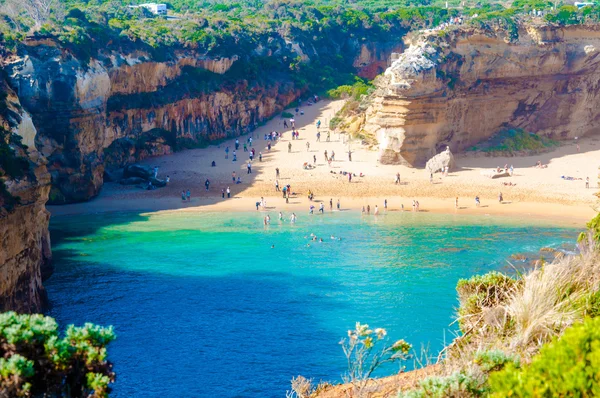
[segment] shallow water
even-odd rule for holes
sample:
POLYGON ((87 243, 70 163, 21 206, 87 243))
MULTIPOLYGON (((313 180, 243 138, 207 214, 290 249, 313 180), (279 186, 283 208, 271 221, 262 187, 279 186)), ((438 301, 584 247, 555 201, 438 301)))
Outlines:
MULTIPOLYGON (((345 363, 339 342, 357 320, 388 329, 391 339, 404 338, 417 348, 426 345, 434 356, 452 336, 456 326, 450 326, 457 303, 455 288, 458 279, 497 269, 513 272, 506 259, 513 253, 536 252, 543 246, 559 247, 574 242, 577 231, 540 225, 525 226, 481 217, 403 213, 366 217, 346 212, 312 216, 300 215, 297 225, 279 224, 274 213, 271 227, 263 228, 261 213, 132 215, 122 214, 53 218, 51 224, 56 272, 46 283, 52 307, 48 314, 57 318, 61 324, 91 322, 115 326, 118 337, 108 350, 118 376, 114 397, 180 397, 184 396, 255 397, 283 397, 292 377, 299 374, 319 380, 340 381, 345 363), (324 243, 311 242, 306 238, 311 233, 324 237, 324 243), (343 240, 329 239, 331 234, 343 240)), ((385 369, 386 373, 397 371, 397 366, 385 369)))

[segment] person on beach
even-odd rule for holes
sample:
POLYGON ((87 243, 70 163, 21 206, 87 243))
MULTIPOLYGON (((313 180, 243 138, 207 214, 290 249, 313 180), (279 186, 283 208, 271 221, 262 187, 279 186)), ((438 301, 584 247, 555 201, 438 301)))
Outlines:
POLYGON ((191 201, 191 191, 189 189, 186 191, 186 195, 187 201, 191 201))
POLYGON ((588 189, 589 189, 589 177, 586 177, 585 188, 588 189))
POLYGON ((235 149, 232 153, 233 157, 232 161, 235 162, 237 161, 237 157, 235 149))
POLYGON ((388 203, 386 198, 384 201, 384 210, 387 210, 387 203, 388 203))
POLYGON ((249 159, 252 163, 254 156, 253 152, 249 152, 249 159))
POLYGON ((416 202, 414 199, 412 202, 412 207, 414 213, 416 210, 416 202))
POLYGON ((287 130, 288 126, 287 122, 285 119, 283 123, 284 128, 286 128, 287 130))
POLYGON ((309 214, 312 214, 310 215, 314 214, 314 210, 315 206, 314 205, 310 205, 309 210, 309 214))
POLYGON ((236 182, 236 184, 241 184, 241 178, 242 177, 238 176, 236 182))
POLYGON ((367 205, 367 214, 370 215, 370 209, 371 211, 370 205, 367 205))
POLYGON ((337 205, 337 210, 340 211, 340 199, 338 199, 337 202, 336 207, 337 205))
POLYGON ((288 144, 288 153, 291 153, 292 148, 292 144, 290 141, 288 144))
POLYGON ((222 195, 222 199, 226 198, 225 197, 225 191, 223 188, 221 194, 222 195))
POLYGON ((251 162, 249 161, 248 160, 247 167, 247 174, 251 174, 252 172, 251 166, 251 162))
POLYGON ((458 197, 456 197, 455 200, 455 209, 458 209, 458 197))
POLYGON ((290 220, 292 224, 296 223, 297 217, 294 212, 293 214, 292 212, 292 216, 291 214, 290 220))
POLYGON ((276 192, 280 192, 280 189, 278 180, 275 181, 275 186, 276 192))
POLYGON ((227 198, 230 198, 231 197, 231 193, 229 185, 226 190, 227 196, 227 198))
POLYGON ((307 152, 309 152, 310 144, 307 140, 306 144, 307 152))
POLYGON ((290 120, 291 127, 294 129, 295 129, 295 120, 296 119, 292 118, 290 120))
POLYGON ((429 179, 430 183, 434 184, 433 183, 433 173, 430 173, 430 178, 429 179))
POLYGON ((249 136, 248 141, 249 146, 252 146, 252 142, 253 140, 251 136, 250 138, 249 136))
POLYGON ((503 201, 503 196, 501 191, 498 196, 499 203, 502 203, 503 201))
POLYGON ((209 191, 210 182, 209 179, 206 179, 205 183, 206 191, 209 191))
POLYGON ((157 178, 159 168, 160 167, 156 166, 154 168, 154 178, 157 178))
POLYGON ((259 162, 262 162, 263 157, 262 156, 262 152, 259 152, 259 162))
POLYGON ((334 210, 333 209, 333 203, 332 198, 330 198, 329 205, 330 211, 334 210))
POLYGON ((375 215, 377 216, 379 214, 379 210, 377 205, 375 205, 374 214, 375 215))
POLYGON ((320 203, 319 210, 319 211, 322 215, 324 212, 324 204, 322 203, 320 203))
POLYGON ((256 203, 255 201, 256 210, 259 211, 260 203, 258 200, 256 203))
POLYGON ((316 123, 317 130, 318 129, 319 129, 321 125, 321 121, 319 119, 316 123))
POLYGON ((243 152, 248 152, 247 144, 245 142, 243 145, 243 152))
POLYGON ((181 195, 182 201, 186 201, 186 192, 183 190, 182 189, 181 195))
POLYGON ((236 181, 236 173, 234 170, 232 173, 232 180, 234 184, 236 181))
POLYGON ((475 200, 476 207, 479 207, 480 205, 480 199, 478 195, 477 197, 476 195, 475 200))
POLYGON ((271 141, 269 141, 267 146, 267 150, 270 151, 271 149, 271 141))
POLYGON ((335 153, 332 149, 331 154, 331 158, 330 156, 331 161, 335 161, 335 153))
POLYGON ((228 145, 225 149, 225 159, 228 159, 229 150, 229 146, 228 145))
POLYGON ((278 215, 278 220, 281 222, 283 219, 283 215, 281 211, 280 211, 278 215))
POLYGON ((352 173, 348 173, 348 182, 351 183, 352 179, 352 173))
POLYGON ((316 167, 316 162, 317 160, 316 155, 313 155, 313 163, 316 167))
POLYGON ((166 184, 168 185, 170 182, 170 177, 171 176, 167 175, 165 181, 166 184))
POLYGON ((238 150, 239 148, 239 141, 237 138, 235 141, 235 150, 238 150))
POLYGON ((330 142, 330 133, 328 130, 326 138, 326 142, 330 142))
POLYGON ((320 138, 321 136, 320 132, 317 132, 316 137, 316 142, 320 142, 320 138))
POLYGON ((400 184, 400 173, 397 173, 396 176, 395 180, 395 184, 400 184))
POLYGON ((324 157, 327 162, 328 160, 328 152, 326 149, 324 152, 324 157))
POLYGON ((348 151, 348 158, 351 163, 352 160, 352 151, 348 151))

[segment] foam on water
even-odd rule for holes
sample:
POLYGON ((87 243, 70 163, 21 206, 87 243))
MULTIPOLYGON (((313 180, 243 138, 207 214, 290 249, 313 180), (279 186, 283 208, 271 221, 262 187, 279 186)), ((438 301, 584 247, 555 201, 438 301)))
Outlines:
MULTIPOLYGON (((118 337, 109 350, 118 376, 115 397, 248 396, 284 396, 291 378, 299 374, 319 380, 339 381, 344 368, 344 358, 338 343, 357 320, 388 329, 391 339, 404 338, 417 347, 427 345, 434 356, 456 328, 450 326, 457 303, 455 288, 458 279, 497 269, 513 272, 507 261, 512 253, 530 252, 574 242, 577 231, 540 225, 522 225, 481 217, 400 213, 366 217, 344 212, 311 216, 301 214, 296 225, 277 222, 277 213, 273 211, 271 226, 264 229, 260 213, 209 214, 199 213, 148 215, 118 214, 51 219, 56 272, 46 283, 52 306, 50 313, 62 324, 92 322, 115 326, 118 337), (311 232, 324 239, 323 243, 307 240, 311 232)), ((392 373, 398 368, 387 368, 384 372, 392 373)))

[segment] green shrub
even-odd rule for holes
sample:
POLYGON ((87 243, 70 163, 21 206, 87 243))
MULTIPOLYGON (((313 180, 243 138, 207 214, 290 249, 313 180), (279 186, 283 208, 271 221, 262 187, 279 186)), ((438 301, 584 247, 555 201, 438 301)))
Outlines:
POLYGON ((476 377, 468 373, 458 372, 449 376, 443 377, 429 377, 420 382, 420 387, 416 390, 400 393, 397 398, 435 398, 458 397, 465 398, 482 396, 486 391, 483 381, 476 377))
POLYGON ((281 117, 284 118, 292 118, 295 116, 292 113, 288 112, 282 112, 281 117))
POLYGON ((600 318, 593 318, 567 329, 563 335, 542 348, 529 365, 519 368, 511 364, 506 365, 506 369, 490 374, 489 383, 493 397, 565 397, 569 396, 588 397, 600 396, 600 318))
POLYGON ((502 351, 498 350, 489 350, 485 351, 481 351, 476 353, 475 357, 475 361, 480 367, 483 372, 487 373, 502 370, 508 363, 512 364, 516 367, 519 367, 520 363, 520 359, 516 356, 512 355, 509 355, 502 351))
POLYGON ((106 328, 90 324, 80 327, 68 326, 64 338, 59 336, 57 324, 54 319, 37 314, 31 315, 20 315, 13 312, 0 314, 0 396, 103 397, 107 397, 110 391, 109 384, 114 382, 115 376, 112 370, 112 364, 107 361, 106 346, 116 338, 112 327, 106 328))
POLYGON ((462 279, 458 281, 456 289, 458 293, 460 306, 458 312, 459 318, 458 322, 461 329, 464 333, 473 324, 471 320, 475 315, 480 315, 484 308, 498 305, 504 302, 512 291, 519 286, 521 282, 499 272, 494 271, 486 274, 474 276, 469 279, 462 279))

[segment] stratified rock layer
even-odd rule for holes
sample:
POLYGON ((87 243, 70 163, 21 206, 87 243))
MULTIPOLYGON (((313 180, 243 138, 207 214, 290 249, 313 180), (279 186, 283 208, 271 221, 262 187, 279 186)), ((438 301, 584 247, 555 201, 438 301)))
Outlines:
POLYGON ((520 27, 518 40, 509 41, 504 33, 461 28, 442 34, 435 32, 422 36, 398 58, 378 81, 378 89, 366 114, 365 131, 377 136, 380 146, 380 162, 388 164, 424 165, 428 159, 448 146, 455 152, 463 150, 509 127, 519 128, 555 139, 566 139, 583 136, 597 132, 600 124, 600 28, 596 25, 563 27, 543 26, 520 27))
POLYGON ((0 206, 0 311, 15 310, 19 312, 40 312, 44 304, 46 295, 42 283, 42 276, 46 277, 51 273, 50 262, 51 257, 50 240, 48 229, 49 214, 45 207, 50 187, 50 176, 46 168, 46 161, 37 151, 34 144, 36 133, 30 118, 20 107, 18 99, 10 89, 1 83, 0 92, 7 95, 4 109, 8 111, 0 117, 0 124, 4 130, 20 135, 22 144, 10 144, 17 156, 26 159, 27 170, 23 178, 13 179, 3 175, 0 179, 11 196, 19 199, 15 206, 0 206))

